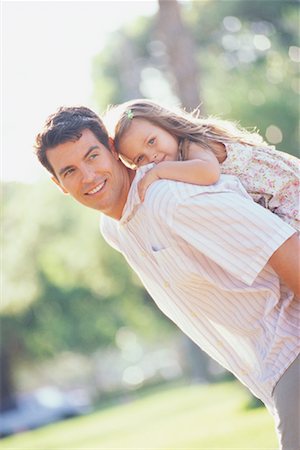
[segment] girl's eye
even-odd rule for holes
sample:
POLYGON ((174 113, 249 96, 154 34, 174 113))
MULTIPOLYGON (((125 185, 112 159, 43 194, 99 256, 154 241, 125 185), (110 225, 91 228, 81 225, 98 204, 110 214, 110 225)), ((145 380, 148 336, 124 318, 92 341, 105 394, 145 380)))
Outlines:
POLYGON ((155 142, 155 138, 151 138, 148 142, 149 145, 153 145, 155 142))
POLYGON ((139 155, 136 160, 136 164, 138 165, 139 164, 143 161, 144 157, 144 155, 139 155))

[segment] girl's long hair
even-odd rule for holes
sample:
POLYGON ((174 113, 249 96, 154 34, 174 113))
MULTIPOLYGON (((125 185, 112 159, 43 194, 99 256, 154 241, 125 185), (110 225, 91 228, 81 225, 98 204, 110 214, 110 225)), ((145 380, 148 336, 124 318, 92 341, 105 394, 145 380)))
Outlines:
POLYGON ((189 142, 194 142, 213 151, 218 159, 217 150, 210 146, 210 141, 216 141, 224 144, 235 142, 252 146, 267 146, 260 135, 254 131, 249 131, 240 127, 237 123, 213 117, 201 118, 199 109, 194 110, 191 114, 182 109, 170 109, 165 107, 160 104, 148 99, 136 99, 109 108, 103 119, 105 124, 114 140, 115 147, 118 153, 121 139, 127 133, 134 118, 144 119, 149 121, 175 136, 182 142, 182 152, 184 156, 188 148, 189 142))

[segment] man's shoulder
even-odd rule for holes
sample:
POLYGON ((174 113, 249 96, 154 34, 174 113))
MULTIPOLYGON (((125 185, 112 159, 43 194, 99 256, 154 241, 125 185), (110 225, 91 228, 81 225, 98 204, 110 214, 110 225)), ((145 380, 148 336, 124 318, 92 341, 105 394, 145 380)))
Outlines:
POLYGON ((169 180, 162 179, 164 180, 159 180, 152 184, 148 189, 143 203, 143 207, 148 214, 152 214, 156 216, 163 215, 163 216, 167 215, 170 216, 177 206, 183 203, 188 196, 187 191, 190 185, 178 182, 169 180))
POLYGON ((99 226, 101 234, 102 234, 103 238, 107 241, 109 245, 118 250, 119 250, 118 233, 118 222, 110 217, 103 214, 102 214, 100 218, 99 226))
POLYGON ((159 180, 152 184, 148 189, 145 199, 145 206, 148 208, 163 209, 167 210, 167 208, 173 207, 175 208, 180 205, 184 204, 190 199, 207 194, 214 194, 227 192, 228 193, 237 193, 243 197, 250 198, 237 177, 229 175, 221 175, 220 180, 216 183, 208 186, 192 184, 171 180, 159 180))

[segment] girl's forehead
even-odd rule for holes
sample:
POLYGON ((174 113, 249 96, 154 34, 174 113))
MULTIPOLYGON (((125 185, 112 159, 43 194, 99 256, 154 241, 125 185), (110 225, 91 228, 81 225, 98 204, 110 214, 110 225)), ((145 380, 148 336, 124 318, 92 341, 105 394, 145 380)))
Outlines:
POLYGON ((121 137, 118 145, 120 153, 124 153, 128 151, 127 148, 128 147, 134 148, 134 150, 144 143, 149 137, 152 133, 156 132, 158 127, 151 122, 146 119, 140 118, 133 118, 129 127, 121 137))
POLYGON ((128 131, 133 130, 138 131, 136 132, 148 131, 152 129, 157 128, 157 125, 154 124, 150 121, 146 119, 137 117, 138 118, 133 118, 132 121, 131 125, 128 130, 128 131))

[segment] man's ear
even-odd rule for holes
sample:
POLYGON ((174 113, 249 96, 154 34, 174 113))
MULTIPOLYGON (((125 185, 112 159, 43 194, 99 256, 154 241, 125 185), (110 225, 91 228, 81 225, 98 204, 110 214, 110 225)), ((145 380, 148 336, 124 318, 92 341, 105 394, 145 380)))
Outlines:
POLYGON ((109 137, 109 148, 112 154, 115 158, 116 159, 118 160, 119 159, 119 155, 115 147, 113 138, 109 137))
POLYGON ((68 194, 68 192, 60 183, 58 179, 54 176, 52 176, 51 179, 58 187, 64 194, 68 194))

